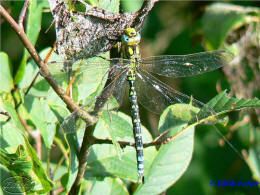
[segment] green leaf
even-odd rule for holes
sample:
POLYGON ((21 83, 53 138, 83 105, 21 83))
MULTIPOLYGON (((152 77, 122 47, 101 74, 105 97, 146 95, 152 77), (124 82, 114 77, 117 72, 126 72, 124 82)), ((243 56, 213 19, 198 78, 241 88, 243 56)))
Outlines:
MULTIPOLYGON (((99 57, 95 57, 87 60, 82 60, 76 61, 73 65, 72 75, 73 81, 72 85, 73 99, 75 102, 79 102, 83 105, 88 106, 93 106, 92 102, 95 101, 95 96, 100 93, 104 86, 106 82, 107 76, 107 72, 110 66, 108 62, 104 60, 99 57), (88 66, 88 63, 92 62, 98 62, 96 66, 88 66), (107 65, 102 64, 102 62, 107 62, 107 65)), ((56 80, 63 88, 67 90, 69 85, 68 78, 68 73, 63 71, 62 71, 66 63, 56 57, 55 62, 48 64, 49 70, 56 80)), ((45 80, 39 79, 35 84, 35 88, 41 88, 40 86, 48 85, 45 80)), ((102 57, 107 57, 106 55, 102 57)), ((49 93, 48 96, 49 99, 49 93)))
POLYGON ((4 99, 3 104, 3 106, 6 112, 8 112, 9 116, 10 114, 11 119, 14 123, 17 129, 21 130, 22 132, 26 132, 26 131, 20 120, 18 115, 15 109, 13 104, 9 101, 5 101, 4 99))
POLYGON ((36 64, 33 60, 29 60, 29 61, 26 66, 25 70, 25 74, 22 80, 18 85, 18 86, 20 89, 24 89, 30 86, 31 83, 38 71, 38 68, 36 64))
POLYGON ((193 120, 196 116, 196 115, 199 111, 199 109, 198 108, 188 104, 175 104, 166 108, 160 118, 159 125, 159 133, 161 134, 166 131, 174 131, 174 134, 170 135, 172 136, 176 134, 182 130, 183 128, 187 126, 188 122, 193 120))
MULTIPOLYGON (((87 167, 85 174, 85 179, 89 179, 94 177, 96 179, 102 178, 108 176, 113 176, 123 178, 132 181, 137 182, 137 176, 136 153, 135 148, 128 146, 122 149, 120 158, 114 146, 107 144, 97 144, 93 146, 90 155, 89 155, 87 167)), ((116 114, 111 111, 111 116, 113 119, 110 124, 113 128, 114 133, 116 141, 125 141, 129 142, 134 143, 134 140, 132 127, 131 118, 120 112, 116 114), (118 116, 116 120, 114 120, 114 116, 118 116), (120 121, 120 124, 117 123, 120 121)), ((144 153, 145 161, 144 160, 145 168, 145 173, 147 173, 151 163, 156 153, 155 147, 149 147, 144 149, 144 153)), ((110 134, 107 130, 108 129, 103 127, 103 122, 99 122, 94 131, 94 136, 101 139, 111 139, 110 134)), ((142 132, 144 143, 152 141, 152 137, 148 132, 145 127, 142 126, 142 132)))
POLYGON ((123 10, 125 11, 123 12, 135 12, 140 9, 143 3, 143 0, 123 0, 125 1, 121 1, 121 5, 123 10))
POLYGON ((61 124, 66 116, 70 114, 69 110, 64 107, 66 106, 57 105, 53 103, 49 102, 48 105, 53 113, 60 123, 61 124))
MULTIPOLYGON (((190 105, 176 104, 167 108, 161 116, 159 124, 159 129, 160 133, 167 132, 166 136, 172 136, 169 140, 171 142, 161 146, 152 164, 146 177, 146 182, 144 185, 140 185, 135 193, 138 194, 158 194, 164 191, 180 177, 186 169, 192 157, 194 126, 206 121, 211 121, 213 117, 223 114, 235 110, 252 107, 256 108, 260 108, 260 100, 256 98, 251 100, 245 99, 239 99, 227 96, 226 92, 222 92, 210 101, 208 104, 216 113, 201 120, 188 125, 188 122, 193 121, 194 115, 199 114, 198 110, 190 105)), ((252 168, 258 176, 258 163, 254 157, 256 153, 251 152, 252 168)))
POLYGON ((0 148, 3 149, 9 153, 14 153, 18 146, 22 144, 24 144, 24 142, 23 138, 19 132, 19 129, 12 123, 14 122, 1 122, 0 125, 0 148))
POLYGON ((120 136, 117 134, 120 133, 120 127, 124 127, 129 124, 121 118, 117 116, 118 115, 111 113, 106 112, 108 111, 104 111, 100 117, 100 119, 98 123, 96 128, 101 128, 105 130, 106 133, 107 131, 109 135, 109 139, 111 139, 119 156, 121 155, 121 149, 119 144, 117 141, 117 140, 116 136, 120 136), (112 122, 111 120, 113 120, 113 124, 112 122), (102 127, 99 126, 101 125, 102 127), (118 131, 119 129, 119 133, 118 131), (126 123, 128 124, 125 124, 126 123))
POLYGON ((30 118, 35 125, 40 131, 42 137, 47 148, 51 148, 51 145, 53 141, 55 133, 55 128, 54 124, 50 124, 48 125, 46 117, 50 111, 51 110, 45 110, 45 102, 38 99, 30 95, 28 95, 25 97, 25 101, 24 106, 29 114, 30 118))
POLYGON ((84 133, 85 128, 81 128, 77 133, 70 134, 66 134, 65 137, 70 149, 69 158, 70 161, 69 162, 68 172, 65 185, 63 185, 65 188, 67 193, 70 190, 77 176, 79 163, 78 159, 79 147, 80 146, 83 139, 84 133), (80 145, 79 143, 80 141, 80 145))
MULTIPOLYGON (((190 162, 192 156, 194 139, 194 127, 189 126, 184 129, 182 128, 188 125, 186 121, 186 123, 183 121, 187 120, 186 110, 183 110, 180 118, 175 115, 179 110, 179 106, 171 106, 166 109, 160 118, 159 127, 161 132, 168 131, 174 131, 176 136, 174 140, 166 144, 161 146, 149 169, 148 173, 146 175, 146 179, 145 184, 139 186, 134 194, 136 195, 141 194, 143 195, 148 194, 159 194, 163 192, 180 178, 187 168, 190 162), (175 127, 174 124, 179 124, 175 127)), ((192 107, 189 108, 192 109, 192 107)))
POLYGON ((0 189, 0 194, 7 195, 13 195, 14 193, 19 194, 21 194, 25 191, 20 188, 20 185, 16 179, 17 178, 13 176, 6 167, 0 164, 0 173, 1 177, 0 184, 1 188, 0 189), (8 184, 12 184, 12 188, 10 188, 8 184))
POLYGON ((6 92, 10 92, 13 87, 13 80, 12 76, 13 68, 9 58, 7 54, 3 52, 0 52, 0 73, 1 79, 0 92, 2 91, 6 92))
POLYGON ((246 108, 259 108, 260 106, 260 101, 258 98, 250 99, 246 99, 242 98, 240 99, 233 97, 229 97, 225 90, 223 91, 207 103, 211 108, 213 108, 217 115, 221 115, 221 114, 229 112, 246 108))
POLYGON ((109 1, 105 0, 98 0, 99 3, 98 6, 99 7, 111 12, 115 13, 119 13, 119 8, 120 0, 113 0, 109 1))
POLYGON ((219 3, 214 3, 209 6, 204 15, 202 19, 202 28, 205 35, 206 42, 207 44, 207 48, 210 50, 214 49, 218 49, 222 47, 224 43, 224 41, 228 33, 231 29, 236 28, 246 23, 247 19, 247 15, 248 9, 240 6, 236 6, 231 4, 219 3))
POLYGON ((254 147, 249 149, 248 164, 253 174, 253 178, 257 181, 260 182, 260 161, 259 156, 260 152, 260 148, 259 143, 258 145, 254 147))
MULTIPOLYGON (((26 177, 28 181, 30 179, 31 179, 32 174, 32 170, 39 180, 41 184, 42 189, 38 189, 40 186, 38 185, 34 185, 38 188, 36 189, 32 189, 40 193, 48 192, 52 187, 53 185, 51 181, 49 180, 41 163, 36 153, 32 147, 24 134, 19 130, 17 130, 17 137, 21 137, 22 136, 24 145, 20 145, 18 146, 16 151, 12 154, 4 152, 5 151, 1 149, 1 163, 5 165, 9 170, 12 174, 21 177, 26 177), (19 133, 21 135, 18 135, 18 131, 19 133), (24 146, 25 144, 25 148, 24 150, 24 146), (25 150, 26 148, 26 152, 25 154, 25 150), (30 158, 27 157, 29 156, 30 158)), ((37 184, 37 181, 35 177, 33 183, 37 184)), ((1 136, 1 139, 6 138, 6 137, 3 133, 3 136, 1 136)), ((10 146, 9 147, 5 147, 5 150, 10 148, 10 146)), ((5 124, 7 125, 3 127, 7 127, 9 126, 6 126, 11 124, 5 124)), ((18 143, 13 143, 11 146, 12 146, 18 143)), ((9 130, 11 131, 13 129, 8 129, 9 130)), ((3 129, 3 130, 7 130, 7 129, 3 129)), ((1 125, 3 128, 2 124, 1 125)), ((14 133, 13 136, 15 135, 14 133)))
POLYGON ((119 11, 119 6, 120 0, 109 0, 111 1, 103 0, 86 0, 87 3, 92 6, 101 8, 111 12, 118 13, 119 11))
POLYGON ((256 129, 251 128, 250 130, 251 138, 251 143, 255 143, 249 150, 249 154, 247 159, 246 160, 251 171, 253 175, 253 177, 256 181, 260 182, 260 157, 259 159, 260 151, 259 134, 256 129))
MULTIPOLYGON (((81 128, 80 130, 76 131, 73 132, 75 133, 67 134, 65 136, 66 140, 70 148, 69 158, 69 162, 68 173, 62 177, 61 181, 64 188, 65 188, 66 192, 68 192, 72 186, 76 178, 78 171, 78 164, 79 166, 78 157, 79 147, 80 147, 83 137, 85 128, 81 128)), ((70 112, 64 107, 60 105, 56 105, 51 103, 49 105, 51 110, 53 112, 60 123, 61 124, 64 120, 65 117, 69 115, 70 112)))
MULTIPOLYGON (((39 69, 35 62, 32 60, 28 60, 30 61, 26 64, 25 73, 25 74, 22 80, 19 84, 18 87, 24 90, 25 90, 29 87, 36 75, 39 71, 39 69)), ((37 97, 47 96, 48 98, 48 91, 50 90, 50 86, 44 78, 40 75, 39 75, 35 81, 33 87, 30 89, 29 94, 31 94, 37 97)), ((42 59, 44 59, 50 51, 52 49, 50 48, 49 47, 39 52, 39 54, 42 59)), ((53 52, 49 58, 48 61, 61 61, 61 57, 60 57, 55 53, 53 52)))
POLYGON ((22 134, 23 137, 25 142, 25 146, 26 150, 32 161, 33 166, 33 170, 35 174, 41 183, 42 187, 42 189, 37 190, 37 193, 44 193, 48 192, 52 189, 53 185, 52 181, 49 179, 42 164, 42 163, 38 157, 37 154, 33 148, 30 144, 27 138, 22 134))
MULTIPOLYGON (((161 116, 159 124, 159 129, 160 133, 167 132, 166 136, 172 136, 169 143, 161 146, 149 169, 149 171, 146 177, 146 181, 144 185, 140 185, 134 194, 158 194, 166 190, 171 185, 177 181, 187 168, 192 156, 194 127, 204 121, 211 121, 212 116, 188 125, 188 122, 193 121, 194 116, 200 111, 191 105, 175 104, 175 105, 168 107, 161 116)), ((216 112, 213 116, 217 116, 227 112, 233 111, 235 109, 239 109, 251 107, 260 107, 260 101, 256 98, 251 100, 228 97, 224 91, 211 100, 208 105, 212 107, 216 112)))
MULTIPOLYGON (((92 67, 88 67, 87 64, 93 62, 97 61, 102 63, 103 62, 107 62, 101 58, 95 57, 87 60, 82 60, 80 63, 84 66, 81 71, 80 69, 81 74, 77 76, 77 80, 73 83, 80 83, 76 85, 73 85, 73 98, 77 100, 78 101, 83 101, 84 103, 89 100, 88 97, 101 91, 99 90, 103 88, 106 82, 107 76, 105 73, 108 71, 109 66, 107 66, 107 69, 104 69, 104 63, 102 69, 98 64, 95 69, 92 67), (75 93, 76 94, 78 95, 76 97, 75 93)), ((75 71, 75 74, 77 74, 77 71, 75 71)), ((66 77, 68 77, 67 74, 66 72, 66 77)), ((108 57, 107 55, 103 57, 108 57)))
POLYGON ((65 119, 69 114, 70 117, 70 113, 69 111, 66 107, 56 104, 52 103, 48 103, 51 110, 54 114, 58 120, 60 125, 61 133, 63 133, 68 140, 71 150, 73 147, 73 149, 76 153, 78 156, 78 151, 79 151, 82 140, 83 133, 85 129, 85 123, 84 121, 79 119, 81 123, 80 126, 75 127, 77 126, 74 123, 70 124, 69 123, 65 125, 63 123, 65 119), (67 127, 68 129, 68 130, 66 129, 67 127))
POLYGON ((14 174, 24 176, 26 175, 30 175, 30 172, 32 168, 32 162, 27 160, 27 155, 23 146, 24 145, 19 145, 15 153, 8 153, 1 149, 0 150, 0 163, 4 165, 8 168, 11 173, 16 173, 14 174))
POLYGON ((110 195, 108 194, 115 195, 127 195, 129 194, 127 189, 124 184, 120 179, 116 178, 110 178, 108 177, 103 180, 105 181, 92 181, 94 182, 88 181, 86 183, 86 188, 89 189, 88 194, 91 195, 103 194, 110 195))
MULTIPOLYGON (((41 28, 41 24, 42 12, 43 7, 47 7, 49 6, 47 1, 30 1, 28 8, 28 12, 27 10, 28 15, 26 27, 26 33, 29 39, 34 46, 36 42, 41 28)), ((28 49, 24 49, 24 54, 21 62, 15 76, 14 83, 17 84, 23 79, 25 72, 26 63, 30 55, 29 54, 27 50, 28 49)))

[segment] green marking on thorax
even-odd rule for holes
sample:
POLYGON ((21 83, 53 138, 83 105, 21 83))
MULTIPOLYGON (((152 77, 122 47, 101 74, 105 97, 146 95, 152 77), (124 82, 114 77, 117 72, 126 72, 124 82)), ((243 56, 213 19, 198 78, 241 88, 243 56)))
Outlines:
POLYGON ((124 35, 122 37, 122 57, 126 59, 130 59, 134 62, 129 64, 129 75, 128 79, 131 80, 135 80, 136 65, 137 66, 139 66, 138 59, 140 59, 141 56, 140 55, 139 49, 140 37, 139 33, 133 28, 127 28, 125 31, 124 35))

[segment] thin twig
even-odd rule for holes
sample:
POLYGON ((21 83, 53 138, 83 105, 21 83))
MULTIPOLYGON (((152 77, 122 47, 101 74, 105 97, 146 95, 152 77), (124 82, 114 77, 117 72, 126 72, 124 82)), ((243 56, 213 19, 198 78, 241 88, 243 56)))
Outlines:
MULTIPOLYGON (((93 140, 94 138, 94 144, 113 144, 112 140, 108 139, 103 139, 95 138, 94 136, 93 140)), ((119 141, 118 142, 121 148, 123 148, 127 146, 134 146, 134 143, 131 142, 119 141)))
POLYGON ((54 193, 57 194, 63 194, 61 193, 65 191, 63 186, 61 186, 61 187, 55 190, 54 193))
POLYGON ((51 28, 55 22, 55 19, 53 19, 51 23, 44 33, 48 33, 51 28))
POLYGON ((66 149, 62 142, 59 138, 55 137, 54 140, 54 141, 60 149, 63 154, 63 155, 67 161, 68 159, 69 161, 69 155, 68 157, 69 150, 66 150, 66 149))
POLYGON ((19 17, 18 24, 22 29, 24 29, 23 24, 26 14, 27 10, 30 0, 25 0, 24 5, 21 12, 19 17))
MULTIPOLYGON (((65 159, 68 160, 69 160, 68 154, 69 152, 69 150, 66 150, 62 143, 62 141, 57 138, 54 138, 54 141, 60 149, 63 154, 62 158, 60 159, 58 163, 54 169, 52 173, 53 173, 54 176, 56 173, 56 172, 65 160, 65 159)), ((69 164, 67 163, 66 163, 67 165, 69 164)))
POLYGON ((32 131, 29 127, 26 122, 18 112, 17 113, 19 118, 21 122, 25 129, 35 141, 35 149, 40 160, 41 158, 41 150, 42 152, 41 147, 42 149, 41 136, 40 131, 38 129, 34 131, 32 131))
MULTIPOLYGON (((27 95, 34 84, 40 73, 40 71, 37 72, 37 73, 30 84, 26 91, 24 95, 26 96, 27 95)), ((55 41, 53 48, 52 47, 46 56, 44 60, 44 64, 45 64, 47 63, 49 58, 55 49, 56 47, 56 43, 55 41)), ((15 107, 16 109, 19 108, 19 107, 22 103, 22 99, 15 107)))
MULTIPOLYGON (((62 157, 59 161, 57 165, 53 171, 53 175, 55 175, 57 171, 63 163, 65 160, 65 156, 62 156, 62 157)), ((67 155, 67 154, 66 153, 66 155, 67 155)))
POLYGON ((48 147, 47 149, 46 162, 46 171, 48 175, 52 180, 53 178, 53 174, 51 173, 50 162, 50 155, 51 151, 48 147))
MULTIPOLYGON (((152 146, 160 146, 160 145, 169 143, 173 141, 178 137, 180 136, 185 132, 189 130, 189 128, 197 125, 201 123, 196 123, 194 124, 189 126, 183 129, 175 135, 169 137, 167 136, 170 131, 170 130, 165 131, 152 141, 148 143, 144 143, 143 146, 144 148, 152 146)), ((106 139, 101 139, 94 137, 92 139, 95 145, 96 144, 113 144, 112 140, 106 139)), ((122 149, 123 148, 127 146, 132 146, 136 145, 134 143, 122 141, 118 141, 118 142, 122 149)))
MULTIPOLYGON (((156 138, 152 141, 148 143, 144 143, 143 146, 144 147, 156 146, 161 145, 168 142, 168 139, 167 134, 169 133, 169 129, 168 131, 166 131, 161 134, 156 138)), ((108 139, 100 139, 95 137, 91 138, 93 139, 94 144, 113 144, 112 140, 108 139)), ((118 141, 119 144, 121 148, 123 148, 127 146, 135 146, 135 143, 131 142, 122 141, 118 141)), ((175 139, 170 140, 172 141, 175 139)))
POLYGON ((72 69, 71 71, 71 67, 69 70, 69 74, 70 76, 71 75, 70 77, 69 75, 69 82, 68 87, 67 85, 66 93, 72 97, 72 86, 75 81, 77 77, 80 73, 81 72, 74 73, 76 74, 72 76, 72 69))
POLYGON ((4 115, 8 117, 10 117, 9 113, 4 111, 1 111, 0 114, 4 115))

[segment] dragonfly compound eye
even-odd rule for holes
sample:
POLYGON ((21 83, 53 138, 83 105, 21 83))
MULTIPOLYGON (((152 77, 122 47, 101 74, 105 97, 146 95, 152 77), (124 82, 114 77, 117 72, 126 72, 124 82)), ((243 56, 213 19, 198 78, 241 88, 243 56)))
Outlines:
POLYGON ((129 40, 128 36, 124 35, 123 36, 123 42, 128 43, 129 41, 129 40))
POLYGON ((137 31, 133 28, 128 28, 125 30, 125 34, 130 37, 133 37, 137 35, 137 31))

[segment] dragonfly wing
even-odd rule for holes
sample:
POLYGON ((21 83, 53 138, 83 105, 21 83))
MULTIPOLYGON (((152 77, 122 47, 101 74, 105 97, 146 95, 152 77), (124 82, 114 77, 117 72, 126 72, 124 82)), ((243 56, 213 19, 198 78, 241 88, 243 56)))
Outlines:
POLYGON ((95 82, 99 84, 99 82, 102 78, 104 74, 108 71, 110 67, 110 63, 107 62, 103 60, 98 62, 94 61, 81 60, 77 61, 54 61, 47 63, 49 71, 59 84, 64 87, 69 84, 72 80, 74 86, 74 84, 78 84, 84 86, 83 90, 81 86, 82 91, 86 91, 86 86, 95 85, 95 82))
POLYGON ((168 77, 183 77, 192 76, 196 75, 215 70, 227 64, 232 60, 234 56, 232 53, 222 50, 217 50, 213 51, 209 51, 187 55, 178 55, 154 56, 142 59, 140 63, 141 63, 142 68, 150 72, 160 75, 168 77))
POLYGON ((100 86, 100 81, 106 78, 111 79, 111 80, 119 74, 119 72, 127 67, 126 64, 131 62, 130 60, 118 58, 110 59, 104 59, 95 57, 94 59, 73 61, 74 60, 60 61, 52 61, 47 64, 51 74, 52 74, 58 83, 63 86, 66 86, 66 84, 72 84, 71 79, 73 82, 73 86, 76 84, 76 88, 80 88, 79 93, 80 94, 84 93, 86 95, 79 95, 83 97, 88 96, 95 91, 98 86, 100 86), (82 86, 77 87, 78 84, 82 86), (105 74, 109 72, 111 74, 105 74))
POLYGON ((111 83, 110 83, 102 90, 101 94, 97 97, 94 110, 96 112, 101 109, 103 109, 103 108, 108 110, 112 109, 116 109, 120 107, 123 101, 123 98, 125 94, 126 87, 127 69, 125 68, 120 70, 117 69, 116 72, 118 73, 114 73, 112 69, 110 74, 112 79, 111 83), (106 106, 104 105, 107 104, 106 106), (111 106, 110 104, 111 102, 111 106))
MULTIPOLYGON (((114 72, 110 74, 114 74, 113 76, 113 80, 96 96, 91 99, 93 100, 89 100, 87 104, 81 106, 81 108, 89 112, 99 112, 103 110, 103 109, 112 110, 119 108, 122 103, 123 97, 125 93, 127 72, 125 69, 115 70, 113 71, 117 71, 117 75, 116 76, 114 72)), ((85 129, 88 124, 78 117, 76 110, 74 112, 64 119, 64 120, 61 126, 62 126, 63 132, 67 134, 70 133, 74 133, 79 129, 80 129, 84 126, 85 129)))
POLYGON ((53 74, 62 72, 66 72, 67 69, 71 67, 72 71, 76 71, 80 70, 82 72, 87 70, 100 69, 107 69, 114 66, 120 66, 122 67, 126 65, 127 64, 131 63, 131 60, 119 58, 107 59, 100 58, 94 57, 96 58, 77 60, 78 61, 73 60, 59 61, 51 61, 47 63, 47 65, 51 73, 53 74))
POLYGON ((215 111, 205 104, 195 99, 173 89, 156 78, 144 70, 139 69, 137 73, 136 84, 136 89, 138 98, 138 102, 144 106, 147 109, 157 114, 161 114, 164 109, 170 105, 178 103, 190 104, 195 107, 197 107, 201 109, 203 108, 204 113, 203 113, 203 117, 211 115, 215 111))

